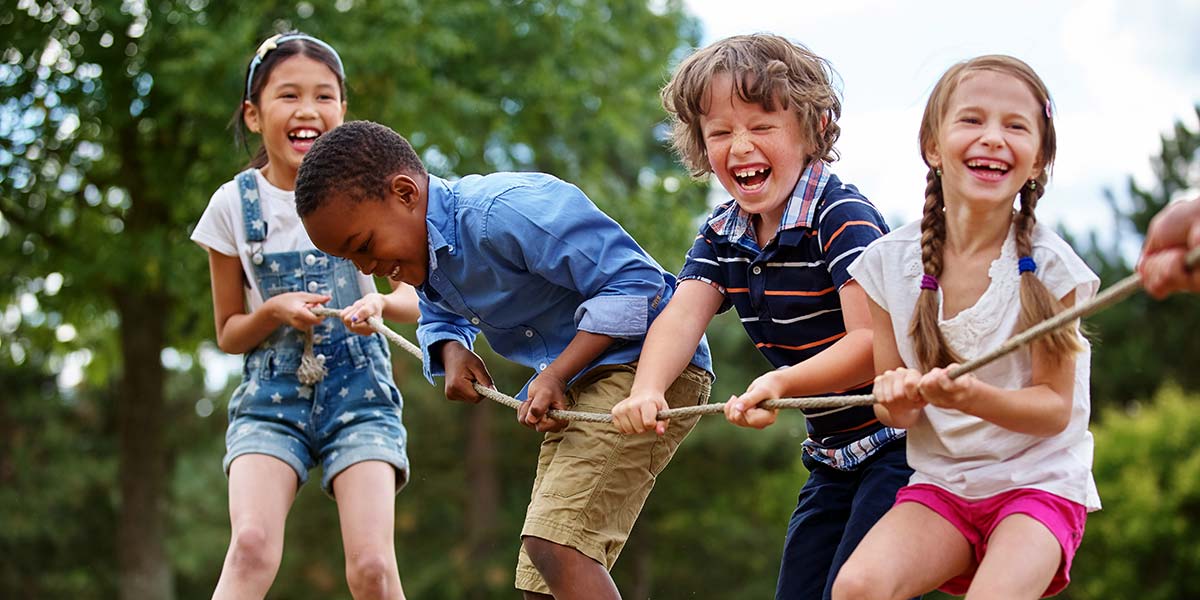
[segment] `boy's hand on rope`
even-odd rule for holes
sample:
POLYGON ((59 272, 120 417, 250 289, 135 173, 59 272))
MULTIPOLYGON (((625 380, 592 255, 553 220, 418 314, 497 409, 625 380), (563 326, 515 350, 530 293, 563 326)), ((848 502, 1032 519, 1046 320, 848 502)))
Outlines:
POLYGON ((455 341, 448 341, 441 344, 441 352, 442 360, 445 371, 445 395, 450 400, 477 403, 483 398, 474 388, 474 382, 486 387, 495 389, 493 381, 482 359, 460 343, 455 341))
POLYGON ((630 396, 616 404, 611 410, 614 425, 622 434, 636 434, 654 430, 659 436, 664 435, 670 420, 657 421, 657 415, 660 411, 670 409, 663 393, 657 393, 635 390, 631 390, 630 396))
POLYGON ((378 317, 382 318, 385 302, 382 294, 375 292, 364 296, 350 306, 343 309, 339 316, 347 328, 354 333, 361 335, 370 336, 375 331, 368 321, 371 317, 378 317))
POLYGON ((305 292, 288 292, 271 297, 263 304, 263 308, 279 322, 304 331, 308 330, 322 321, 323 317, 317 315, 312 312, 311 308, 329 301, 331 297, 327 295, 322 295, 305 292))
POLYGON ((915 370, 904 367, 886 371, 875 378, 873 394, 879 404, 883 407, 896 419, 906 421, 910 419, 927 404, 920 391, 921 374, 915 370))
POLYGON ((978 381, 972 374, 966 374, 951 380, 948 373, 960 365, 952 364, 944 368, 934 368, 920 378, 919 391, 921 397, 930 404, 945 409, 953 409, 966 412, 975 394, 974 384, 978 381))
POLYGON ((566 410, 567 406, 565 398, 566 384, 561 378, 557 377, 549 370, 544 370, 530 383, 527 393, 528 399, 520 405, 517 411, 518 422, 525 426, 540 432, 549 432, 560 431, 568 425, 568 421, 563 421, 551 418, 545 414, 552 409, 566 410))
POLYGON ((763 401, 781 398, 783 393, 782 384, 777 372, 773 371, 756 378, 741 396, 731 396, 725 405, 725 416, 729 422, 738 426, 762 429, 775 423, 778 413, 778 409, 769 409, 758 407, 763 401))

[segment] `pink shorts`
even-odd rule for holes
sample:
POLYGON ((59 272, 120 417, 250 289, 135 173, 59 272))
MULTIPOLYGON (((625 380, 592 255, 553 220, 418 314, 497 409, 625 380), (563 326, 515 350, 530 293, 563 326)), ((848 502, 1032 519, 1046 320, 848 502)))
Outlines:
MULTIPOLYGON (((1086 517, 1086 507, 1045 491, 1028 488, 1017 489, 980 500, 967 500, 936 486, 927 484, 914 484, 902 488, 897 492, 896 503, 915 502, 927 507, 949 522, 963 535, 974 550, 974 565, 981 564, 987 549, 987 540, 1000 522, 1012 514, 1024 514, 1044 525, 1058 541, 1062 549, 1062 560, 1055 575, 1042 597, 1051 596, 1063 590, 1069 582, 1069 572, 1073 557, 1082 539, 1086 517)), ((952 578, 941 585, 938 590, 954 595, 965 595, 976 571, 973 567, 968 571, 952 578)))

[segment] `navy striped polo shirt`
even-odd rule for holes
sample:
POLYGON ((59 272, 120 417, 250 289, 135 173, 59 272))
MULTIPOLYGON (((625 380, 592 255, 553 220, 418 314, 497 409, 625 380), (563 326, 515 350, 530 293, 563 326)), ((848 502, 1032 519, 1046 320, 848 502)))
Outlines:
MULTIPOLYGON (((725 298, 719 312, 735 307, 750 338, 771 364, 778 368, 794 365, 819 353, 846 335, 838 290, 852 278, 846 269, 868 244, 889 231, 880 213, 854 186, 843 184, 823 161, 812 161, 803 173, 787 205, 777 235, 763 248, 758 248, 750 216, 732 200, 717 206, 702 228, 678 278, 702 280, 722 292, 725 298)), ((871 406, 804 410, 809 437, 804 448, 811 457, 840 469, 851 469, 885 443, 903 437, 903 431, 885 427, 876 419, 871 406)), ((870 380, 862 387, 836 392, 844 394, 870 394, 870 380)))

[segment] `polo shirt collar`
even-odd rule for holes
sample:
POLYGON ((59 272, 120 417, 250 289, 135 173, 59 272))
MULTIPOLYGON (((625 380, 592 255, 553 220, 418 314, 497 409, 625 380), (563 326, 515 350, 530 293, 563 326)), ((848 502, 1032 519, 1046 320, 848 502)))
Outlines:
MULTIPOLYGON (((778 231, 800 228, 812 228, 814 221, 817 207, 832 173, 830 165, 824 161, 814 160, 807 166, 788 200, 778 231)), ((708 225, 713 231, 735 243, 743 237, 749 229, 752 215, 742 209, 736 202, 729 202, 728 208, 709 218, 708 225)))

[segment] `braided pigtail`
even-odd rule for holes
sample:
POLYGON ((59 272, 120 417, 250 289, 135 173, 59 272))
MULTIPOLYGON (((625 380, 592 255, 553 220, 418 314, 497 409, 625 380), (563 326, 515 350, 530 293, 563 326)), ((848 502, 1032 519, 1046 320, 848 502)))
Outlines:
POLYGON ((946 341, 939 327, 939 295, 937 289, 937 278, 941 275, 943 266, 943 250, 946 237, 945 208, 939 171, 931 166, 927 175, 926 199, 921 226, 921 245, 924 274, 921 283, 921 291, 916 304, 909 333, 913 339, 915 351, 922 370, 945 366, 961 360, 946 341))
MULTIPOLYGON (((1036 274, 1036 265, 1032 257, 1032 237, 1036 219, 1034 212, 1038 201, 1044 193, 1044 187, 1047 177, 1044 172, 1024 186, 1020 193, 1020 208, 1014 219, 1014 236, 1019 259, 1021 309, 1014 333, 1018 333, 1061 312, 1065 308, 1059 300, 1053 296, 1036 274)), ((1083 349, 1078 337, 1078 325, 1061 328, 1036 342, 1055 361, 1068 357, 1083 349)))

